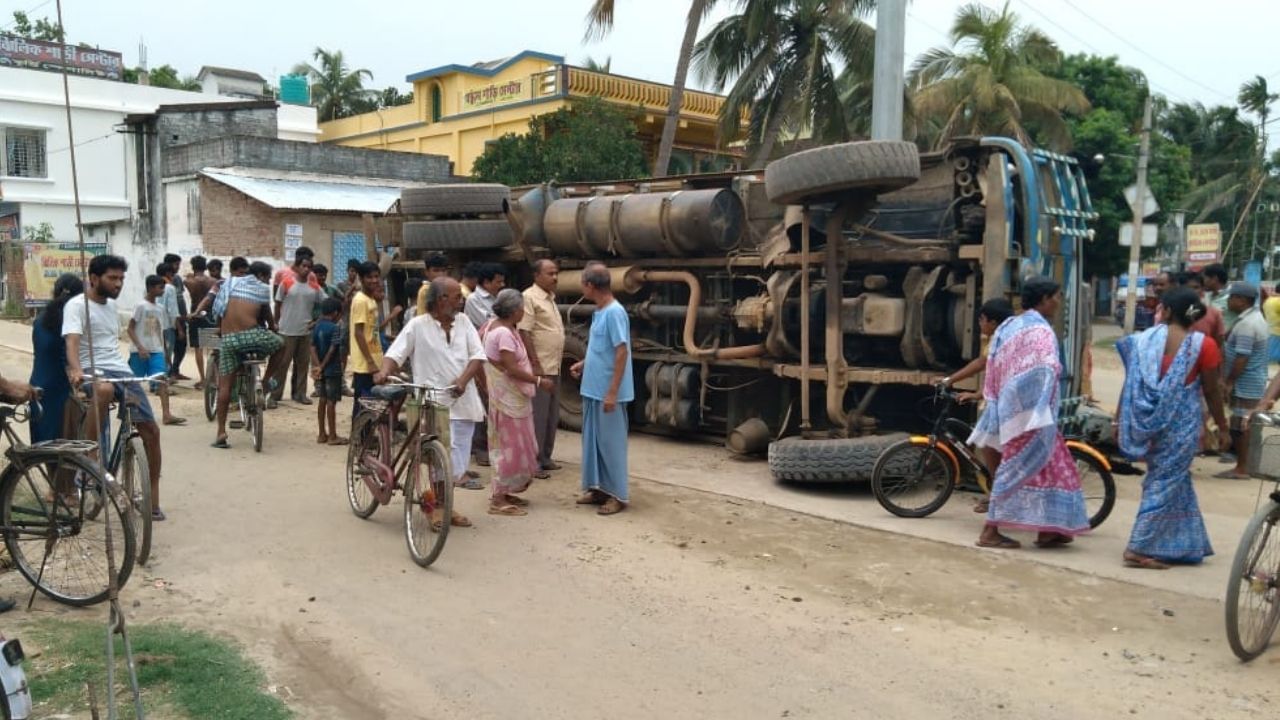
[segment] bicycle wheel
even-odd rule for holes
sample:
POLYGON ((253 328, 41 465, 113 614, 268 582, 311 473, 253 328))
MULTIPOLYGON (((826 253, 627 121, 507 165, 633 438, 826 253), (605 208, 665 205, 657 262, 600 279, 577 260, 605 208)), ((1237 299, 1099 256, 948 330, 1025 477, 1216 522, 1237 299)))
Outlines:
POLYGON ((427 440, 422 445, 419 459, 408 466, 403 490, 405 502, 405 524, 406 538, 410 554, 416 564, 422 567, 428 567, 438 558, 444 547, 451 524, 453 497, 453 484, 449 469, 448 452, 438 440, 427 440), (432 527, 432 517, 440 520, 438 530, 432 527))
POLYGON ((29 453, 0 473, 0 523, 5 529, 5 545, 19 572, 42 593, 61 603, 76 606, 92 605, 107 599, 109 592, 108 556, 106 551, 108 518, 114 558, 118 565, 117 586, 123 587, 131 574, 136 554, 135 535, 118 485, 107 482, 99 466, 84 456, 52 453, 42 454, 29 453))
POLYGON ((1116 494, 1115 484, 1112 474, 1098 459, 1081 448, 1071 447, 1069 449, 1077 469, 1089 516, 1091 529, 1100 526, 1108 517, 1114 506, 1116 494))
POLYGON ((216 420, 216 406, 219 381, 217 355, 216 351, 211 350, 206 358, 205 381, 202 389, 204 410, 207 420, 212 421, 216 420))
POLYGON ((1226 596, 1226 629, 1228 641, 1234 653, 1243 661, 1249 661, 1261 654, 1269 644, 1280 617, 1280 527, 1280 505, 1269 501, 1249 522, 1238 545, 1231 567, 1226 596))
POLYGON ((258 368, 256 364, 250 364, 249 369, 249 375, 247 392, 251 394, 251 408, 249 422, 249 429, 252 434, 253 445, 255 452, 261 452, 263 444, 263 422, 266 403, 258 368))
POLYGON ((949 458, 939 448, 904 440, 884 449, 877 461, 872 472, 872 490, 878 502, 889 512, 900 517, 921 518, 934 513, 945 504, 953 492, 956 482, 954 469, 949 458))
POLYGON ((126 507, 133 525, 137 546, 137 563, 144 566, 149 558, 152 534, 152 512, 153 508, 148 460, 140 438, 134 437, 126 442, 122 455, 118 480, 127 503, 126 507))
POLYGON ((372 515, 378 505, 377 500, 364 478, 370 471, 364 467, 363 459, 367 457, 381 457, 381 435, 378 431, 375 413, 362 410, 353 421, 348 447, 348 454, 346 466, 346 476, 347 494, 352 511, 358 517, 365 519, 372 515))

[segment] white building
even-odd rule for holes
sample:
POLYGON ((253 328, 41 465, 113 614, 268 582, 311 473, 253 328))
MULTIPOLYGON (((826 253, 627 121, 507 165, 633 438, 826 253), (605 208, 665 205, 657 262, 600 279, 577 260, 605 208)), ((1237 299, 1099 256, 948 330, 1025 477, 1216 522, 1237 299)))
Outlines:
POLYGON ((259 74, 248 71, 210 66, 203 66, 197 75, 197 79, 201 84, 203 93, 207 94, 233 97, 243 99, 260 99, 264 97, 267 81, 259 74))
MULTIPOLYGON (((4 151, 0 158, 0 241, 21 239, 23 228, 50 224, 55 242, 76 242, 78 238, 62 77, 59 73, 0 67, 0 130, 4 151)), ((140 183, 137 168, 144 165, 136 155, 144 149, 125 132, 125 116, 155 112, 159 106, 198 103, 244 102, 236 97, 222 97, 71 75, 69 79, 72 127, 74 131, 82 224, 94 234, 86 240, 106 242, 116 233, 127 232, 132 241, 140 183)), ((314 142, 318 135, 315 108, 281 104, 277 110, 277 132, 280 139, 314 142)), ((186 257, 200 249, 171 246, 164 237, 145 244, 112 242, 113 250, 141 267, 154 266, 165 252, 175 252, 186 257), (122 251, 131 246, 135 252, 122 251)))

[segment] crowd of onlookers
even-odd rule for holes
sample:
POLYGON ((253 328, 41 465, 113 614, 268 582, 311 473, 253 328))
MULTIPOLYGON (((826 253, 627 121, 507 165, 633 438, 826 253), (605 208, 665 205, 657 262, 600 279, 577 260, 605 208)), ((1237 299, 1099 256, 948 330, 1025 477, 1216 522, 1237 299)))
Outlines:
MULTIPOLYGON (((486 485, 472 465, 491 468, 489 514, 512 516, 527 514, 523 490, 560 467, 553 459, 566 328, 556 301, 558 266, 544 259, 532 264, 533 283, 522 292, 506 287, 507 268, 500 263, 470 262, 455 279, 447 256, 433 255, 403 285, 403 304, 387 301, 387 283, 377 262, 349 261, 344 281, 330 285, 328 267, 315 263, 313 250, 300 246, 289 265, 274 272, 269 264, 236 257, 228 261, 192 256, 189 273, 179 275, 181 258, 170 254, 144 282, 145 294, 127 321, 128 357, 120 352, 121 320, 116 304, 129 265, 121 256, 99 255, 89 262, 86 283, 73 273, 57 278, 51 299, 33 325, 34 365, 29 385, 40 387, 45 412, 31 424, 32 441, 103 434, 113 400, 136 403, 135 419, 149 459, 155 520, 166 518, 159 501, 161 466, 160 427, 187 424, 170 407, 171 382, 192 379, 181 372, 188 349, 195 355, 196 389, 217 382, 216 431, 213 448, 230 448, 227 429, 234 384, 247 358, 265 360, 266 409, 278 407, 287 387, 292 403, 316 406, 318 444, 345 445, 352 440, 340 434, 337 407, 345 397, 354 397, 353 418, 360 412, 360 400, 394 373, 408 373, 415 382, 443 389, 434 399, 449 406, 451 459, 457 487, 482 490, 486 485), (207 374, 206 352, 216 337, 217 373, 207 374), (159 398, 162 412, 157 422, 143 383, 159 398), (135 380, 109 384, 92 382, 94 377, 135 380)), ((626 507, 626 406, 633 398, 628 317, 613 299, 608 270, 592 263, 580 271, 585 298, 597 304, 585 359, 567 370, 581 379, 584 408, 584 459, 581 504, 599 504, 599 514, 614 514, 626 507)), ((31 396, 30 386, 4 380, 4 394, 22 400, 31 396)), ((455 512, 454 525, 471 525, 470 520, 455 512)))

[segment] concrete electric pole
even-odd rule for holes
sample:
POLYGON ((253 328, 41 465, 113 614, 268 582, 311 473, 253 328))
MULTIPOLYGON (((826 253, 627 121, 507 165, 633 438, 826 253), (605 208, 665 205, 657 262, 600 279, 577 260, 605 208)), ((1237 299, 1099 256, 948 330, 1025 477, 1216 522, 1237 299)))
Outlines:
POLYGON ((871 135, 872 140, 901 140, 903 131, 904 61, 906 0, 881 0, 877 4, 871 135))
POLYGON ((1131 243, 1128 271, 1129 277, 1124 323, 1124 331, 1126 335, 1134 331, 1136 315, 1138 281, 1140 265, 1141 239, 1143 235, 1143 226, 1147 189, 1147 177, 1149 157, 1150 135, 1152 127, 1152 99, 1149 93, 1144 105, 1143 125, 1138 162, 1135 200, 1133 204, 1133 239, 1131 243))

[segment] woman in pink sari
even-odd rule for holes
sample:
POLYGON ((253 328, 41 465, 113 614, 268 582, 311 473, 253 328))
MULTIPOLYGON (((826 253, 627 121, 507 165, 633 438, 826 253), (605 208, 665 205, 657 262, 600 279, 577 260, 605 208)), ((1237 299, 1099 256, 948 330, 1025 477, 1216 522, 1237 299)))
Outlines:
POLYGON ((487 361, 485 368, 488 391, 488 437, 493 476, 489 514, 512 516, 526 516, 528 501, 518 496, 528 488, 539 469, 537 458, 538 447, 533 424, 532 397, 540 389, 549 393, 553 387, 549 378, 539 379, 534 373, 525 347, 516 327, 524 315, 522 294, 514 289, 505 289, 496 296, 493 307, 494 317, 481 332, 487 361))

